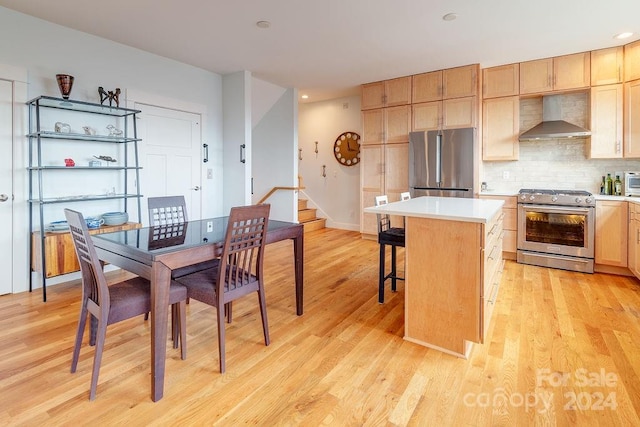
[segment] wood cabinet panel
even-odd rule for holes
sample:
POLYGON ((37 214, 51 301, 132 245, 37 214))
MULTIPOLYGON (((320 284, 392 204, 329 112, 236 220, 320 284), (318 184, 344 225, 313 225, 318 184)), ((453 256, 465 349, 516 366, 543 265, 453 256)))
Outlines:
POLYGON ((488 99, 483 101, 483 130, 482 134, 483 144, 483 150, 482 157, 484 161, 501 160, 517 160, 519 156, 519 115, 520 109, 518 96, 497 98, 488 99))
POLYGON ((412 91, 411 87, 412 81, 411 76, 398 78, 384 81, 385 88, 384 97, 384 106, 389 107, 401 105, 407 105, 411 103, 411 99, 412 91))
POLYGON ((590 87, 590 74, 591 70, 590 61, 590 52, 586 52, 575 54, 562 56, 553 58, 553 84, 554 90, 563 90, 585 88, 590 87))
POLYGON ((442 69, 438 71, 424 73, 412 76, 412 103, 415 104, 440 100, 442 99, 442 80, 443 74, 442 69))
POLYGON ((591 136, 589 146, 589 154, 591 158, 623 158, 622 142, 623 132, 623 84, 599 86, 591 88, 591 136))
POLYGON ((384 112, 382 108, 378 109, 362 111, 362 138, 361 145, 374 144, 382 144, 384 141, 384 112))
POLYGON ((479 64, 474 64, 465 66, 447 69, 443 70, 443 91, 442 96, 444 99, 478 96, 478 80, 479 64))
POLYGON ((624 98, 624 158, 640 158, 640 79, 625 83, 624 98))
POLYGON ((384 113, 385 139, 385 143, 397 143, 408 142, 408 135, 410 131, 411 123, 411 110, 409 105, 403 105, 405 106, 391 107, 383 109, 384 113))
POLYGON ((432 102, 429 102, 412 105, 412 130, 417 131, 438 130, 440 127, 442 116, 443 103, 440 101, 436 101, 432 102))
POLYGON ((626 201, 597 200, 596 205, 595 242, 595 263, 611 266, 623 267, 627 267, 627 249, 628 223, 628 206, 626 201))
POLYGON ((640 40, 632 43, 630 43, 624 46, 624 53, 625 73, 624 77, 625 81, 630 81, 640 79, 640 40))
POLYGON ((364 110, 376 109, 384 107, 384 101, 385 87, 384 82, 375 82, 362 85, 361 102, 361 109, 364 110))
POLYGON ((622 83, 623 79, 623 68, 624 64, 623 59, 623 46, 597 50, 591 52, 591 86, 595 86, 622 83))
POLYGON ((520 95, 534 93, 546 92, 553 90, 553 83, 552 79, 553 71, 553 58, 548 58, 544 59, 524 62, 520 62, 520 95))
POLYGON ((633 203, 628 203, 629 213, 628 244, 628 269, 638 278, 640 278, 640 205, 633 203))
MULTIPOLYGON (((70 233, 52 233, 46 232, 44 247, 46 263, 45 267, 46 271, 46 277, 52 277, 79 271, 80 268, 78 262, 70 233)), ((40 231, 32 232, 32 243, 34 250, 32 251, 31 266, 33 271, 41 272, 41 265, 40 250, 41 244, 40 231)), ((98 234, 140 228, 142 224, 130 222, 125 224, 116 226, 102 226, 98 229, 89 230, 89 234, 98 234)))
POLYGON ((483 75, 482 83, 483 87, 483 98, 492 98, 519 95, 520 86, 520 77, 519 73, 520 67, 518 63, 482 69, 483 75))
POLYGON ((447 99, 442 102, 442 129, 450 129, 472 127, 477 127, 477 96, 468 97, 451 99, 447 99))
POLYGON ((399 193, 409 191, 409 178, 408 174, 409 154, 409 143, 403 143, 401 144, 389 144, 385 146, 384 160, 385 174, 385 190, 389 196, 390 193, 397 193, 398 197, 389 198, 390 201, 394 201, 399 200, 399 193))
POLYGON ((488 199, 503 200, 505 203, 502 209, 503 217, 502 221, 503 237, 503 254, 504 258, 515 259, 515 256, 517 248, 517 196, 492 196, 483 194, 479 196, 482 199, 488 199))

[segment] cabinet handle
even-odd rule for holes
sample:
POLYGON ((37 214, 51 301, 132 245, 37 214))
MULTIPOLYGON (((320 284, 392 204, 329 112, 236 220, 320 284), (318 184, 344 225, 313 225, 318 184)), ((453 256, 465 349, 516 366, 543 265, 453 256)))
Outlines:
POLYGON ((636 244, 640 244, 640 229, 635 230, 637 231, 636 244))
POLYGON ((621 72, 621 68, 622 67, 618 66, 618 82, 622 81, 621 72))
POLYGON ((203 162, 206 163, 209 161, 209 157, 208 144, 203 144, 204 152, 204 157, 203 162))
POLYGON ((246 163, 245 152, 246 144, 241 144, 240 147, 240 162, 242 163, 246 163))
POLYGON ((616 154, 619 154, 621 151, 621 145, 620 140, 617 140, 616 143, 616 154))

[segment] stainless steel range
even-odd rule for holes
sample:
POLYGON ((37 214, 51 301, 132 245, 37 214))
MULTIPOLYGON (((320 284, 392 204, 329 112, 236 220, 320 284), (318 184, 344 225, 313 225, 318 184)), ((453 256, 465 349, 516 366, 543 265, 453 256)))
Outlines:
POLYGON ((520 189, 518 198, 517 261, 522 263, 582 272, 593 273, 594 265, 594 252, 595 200, 592 194, 586 191, 560 190, 520 189))

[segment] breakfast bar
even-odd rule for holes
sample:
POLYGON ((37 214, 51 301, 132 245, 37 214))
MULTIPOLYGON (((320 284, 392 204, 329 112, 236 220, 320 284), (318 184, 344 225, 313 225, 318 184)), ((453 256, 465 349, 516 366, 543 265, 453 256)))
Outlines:
POLYGON ((488 327, 499 286, 503 266, 502 255, 502 200, 496 200, 444 197, 420 197, 363 210, 368 213, 396 215, 405 217, 405 339, 409 341, 464 358, 468 357, 473 343, 482 343, 488 327))

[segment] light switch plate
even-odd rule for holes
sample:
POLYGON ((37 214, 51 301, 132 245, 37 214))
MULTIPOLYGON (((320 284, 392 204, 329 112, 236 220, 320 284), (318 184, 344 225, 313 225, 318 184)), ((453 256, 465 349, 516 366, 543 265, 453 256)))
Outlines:
POLYGON ((212 221, 208 221, 207 224, 207 232, 213 232, 213 223, 212 221))

